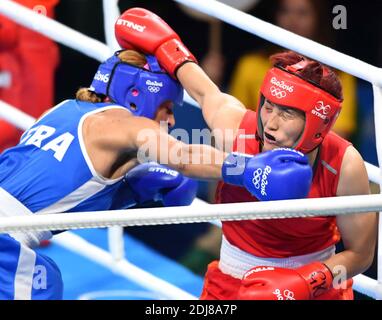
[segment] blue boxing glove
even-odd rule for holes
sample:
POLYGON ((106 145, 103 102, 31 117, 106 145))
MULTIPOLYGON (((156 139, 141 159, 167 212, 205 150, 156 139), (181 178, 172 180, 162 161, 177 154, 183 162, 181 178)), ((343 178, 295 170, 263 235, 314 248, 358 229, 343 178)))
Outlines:
POLYGON ((197 188, 197 182, 194 180, 184 176, 178 172, 165 166, 152 162, 148 162, 139 165, 127 172, 124 178, 124 182, 129 186, 135 201, 139 204, 149 201, 162 201, 164 206, 183 206, 190 205, 196 196, 197 188))
POLYGON ((260 201, 282 200, 303 198, 307 197, 311 186, 312 178, 312 169, 308 162, 308 158, 300 152, 286 148, 280 148, 262 153, 255 156, 250 156, 237 153, 231 153, 225 160, 222 167, 222 175, 225 182, 236 185, 243 186, 260 201))

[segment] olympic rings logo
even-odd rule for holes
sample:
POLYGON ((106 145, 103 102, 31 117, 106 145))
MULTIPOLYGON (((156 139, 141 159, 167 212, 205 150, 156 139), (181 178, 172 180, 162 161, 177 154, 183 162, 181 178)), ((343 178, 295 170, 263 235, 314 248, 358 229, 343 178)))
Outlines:
POLYGON ((286 97, 286 93, 285 91, 275 87, 276 86, 272 86, 271 88, 270 86, 270 91, 272 95, 279 99, 281 99, 285 97, 286 97))
POLYGON ((261 177, 263 170, 260 168, 259 168, 253 173, 253 177, 252 182, 256 189, 259 189, 260 187, 260 183, 261 177))
POLYGON ((294 292, 290 290, 286 289, 285 289, 282 294, 280 289, 275 289, 274 293, 273 291, 272 293, 276 295, 278 300, 295 300, 294 296, 294 292))
POLYGON ((158 93, 160 91, 160 87, 156 86, 148 86, 148 88, 149 92, 154 93, 158 93))
POLYGON ((259 168, 255 171, 254 170, 253 175, 252 182, 256 189, 260 189, 261 187, 261 195, 263 196, 267 196, 266 188, 268 184, 268 175, 271 173, 272 169, 269 165, 266 165, 266 166, 263 171, 263 169, 259 168))
POLYGON ((323 101, 318 101, 316 107, 315 105, 315 110, 317 111, 321 111, 323 115, 327 115, 330 111, 331 109, 330 105, 324 105, 323 101))
POLYGON ((283 291, 283 293, 287 301, 288 300, 295 300, 294 297, 294 292, 287 289, 283 291))

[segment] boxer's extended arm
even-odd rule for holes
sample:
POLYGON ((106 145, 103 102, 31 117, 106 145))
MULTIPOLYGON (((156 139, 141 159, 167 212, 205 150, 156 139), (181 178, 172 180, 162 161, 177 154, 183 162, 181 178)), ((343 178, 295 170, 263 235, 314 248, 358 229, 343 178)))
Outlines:
POLYGON ((218 145, 224 146, 223 143, 232 142, 227 140, 234 138, 246 111, 245 107, 239 100, 232 96, 221 92, 218 88, 198 65, 193 63, 187 63, 178 68, 177 76, 182 85, 194 100, 201 106, 204 119, 211 130, 219 130, 215 135, 218 139, 218 145), (218 135, 223 134, 221 139, 218 135))
POLYGON ((177 140, 162 129, 154 122, 148 119, 142 118, 135 118, 130 127, 129 134, 129 141, 133 141, 133 147, 137 152, 138 161, 146 161, 149 159, 168 166, 178 171, 187 176, 202 179, 221 179, 221 170, 222 164, 227 154, 208 145, 190 144, 177 140))
MULTIPOLYGON (((131 131, 132 139, 136 143, 135 147, 139 158, 143 155, 146 157, 151 154, 150 159, 159 163, 164 164, 179 171, 186 176, 202 179, 222 179, 226 182, 244 187, 261 201, 268 200, 293 199, 306 197, 310 189, 312 177, 312 170, 308 162, 308 158, 301 153, 290 149, 277 149, 254 156, 246 156, 232 153, 228 154, 207 145, 186 144, 173 138, 164 130, 155 127, 155 123, 148 119, 138 119, 146 123, 143 130, 136 129, 131 131), (153 130, 148 130, 150 123, 154 123, 153 130), (287 183, 289 188, 284 188, 287 183)), ((143 124, 134 121, 141 128, 143 124)))
POLYGON ((220 131, 215 134, 216 144, 219 149, 231 151, 233 139, 244 115, 246 110, 242 103, 235 98, 221 92, 216 85, 212 82, 201 68, 197 66, 197 62, 194 56, 182 42, 180 38, 165 21, 153 13, 145 9, 139 8, 133 8, 125 11, 116 22, 115 29, 116 38, 122 48, 132 48, 147 53, 155 55, 157 57, 160 64, 171 76, 177 77, 189 94, 201 105, 204 117, 210 129, 220 131), (135 24, 137 28, 131 28, 131 23, 135 24))
MULTIPOLYGON (((117 158, 118 160, 122 154, 127 154, 136 155, 139 162, 152 161, 169 166, 187 176, 202 179, 221 179, 221 166, 227 154, 212 147, 207 145, 203 145, 187 144, 169 135, 165 129, 160 127, 158 123, 147 118, 131 116, 128 111, 115 109, 93 116, 87 117, 84 129, 85 140, 89 155, 98 172, 107 177, 107 173, 116 165, 117 158)), ((124 174, 126 171, 121 170, 119 174, 124 174)), ((129 171, 129 166, 124 169, 129 171)))
MULTIPOLYGON (((328 259, 325 263, 332 271, 335 277, 342 270, 346 270, 347 276, 349 278, 361 273, 369 268, 373 260, 377 236, 377 217, 374 211, 369 213, 365 213, 337 216, 337 223, 344 245, 345 250, 328 259)), ((341 173, 337 190, 337 196, 344 196, 370 194, 367 172, 362 158, 358 152, 353 146, 348 147, 343 160, 341 169, 341 173)))
POLYGON ((202 179, 223 179, 225 182, 245 187, 260 200, 268 200, 287 199, 305 197, 309 191, 312 175, 312 171, 307 158, 302 154, 293 150, 285 149, 274 150, 251 157, 244 156, 239 154, 228 154, 207 145, 187 144, 170 136, 165 129, 160 127, 158 123, 147 118, 131 116, 128 112, 116 109, 92 117, 85 127, 85 143, 92 160, 97 159, 103 165, 108 161, 108 166, 102 168, 105 173, 115 166, 120 155, 125 153, 136 154, 138 162, 154 161, 168 166, 187 176, 202 179), (283 187, 287 182, 288 188, 283 187), (91 145, 86 141, 92 141, 91 145))

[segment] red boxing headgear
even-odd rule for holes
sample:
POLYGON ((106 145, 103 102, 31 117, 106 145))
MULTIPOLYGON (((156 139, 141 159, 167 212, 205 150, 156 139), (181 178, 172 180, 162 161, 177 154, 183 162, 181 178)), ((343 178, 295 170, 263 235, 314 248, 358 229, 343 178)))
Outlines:
MULTIPOLYGON (((267 73, 260 89, 262 96, 272 103, 300 110, 305 113, 305 125, 304 130, 299 139, 293 148, 306 154, 315 149, 323 140, 332 127, 340 112, 342 100, 336 98, 332 95, 319 87, 317 84, 301 78, 295 72, 305 67, 308 61, 301 61, 294 65, 284 68, 276 66, 270 69, 267 73)), ((260 109, 265 99, 260 99, 260 103, 257 114, 258 122, 258 136, 263 140, 263 129, 260 117, 260 109)), ((324 68, 324 75, 326 70, 324 68)))

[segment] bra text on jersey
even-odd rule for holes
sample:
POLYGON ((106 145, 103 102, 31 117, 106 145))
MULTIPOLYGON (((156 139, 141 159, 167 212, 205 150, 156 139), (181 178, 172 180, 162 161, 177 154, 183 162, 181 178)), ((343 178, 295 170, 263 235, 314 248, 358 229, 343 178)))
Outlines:
POLYGON ((66 132, 56 137, 52 140, 46 141, 46 140, 54 135, 56 129, 52 127, 44 125, 40 125, 30 129, 26 132, 25 132, 20 141, 20 144, 29 145, 33 145, 39 148, 44 151, 52 150, 54 152, 53 156, 59 161, 61 162, 64 156, 70 145, 74 139, 74 137, 70 132, 66 132))

